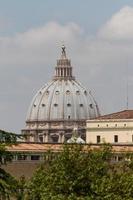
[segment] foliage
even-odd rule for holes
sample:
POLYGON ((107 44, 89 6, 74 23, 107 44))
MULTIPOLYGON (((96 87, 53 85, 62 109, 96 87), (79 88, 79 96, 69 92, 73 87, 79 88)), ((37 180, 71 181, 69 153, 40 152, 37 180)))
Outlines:
POLYGON ((0 130, 0 143, 7 143, 5 144, 9 145, 13 144, 17 142, 17 138, 21 136, 16 135, 15 133, 7 132, 3 130, 0 130))
POLYGON ((0 166, 3 164, 5 164, 13 159, 13 157, 12 153, 6 150, 6 146, 7 147, 9 146, 17 143, 17 138, 21 137, 13 133, 2 131, 4 130, 0 130, 0 166))
POLYGON ((12 153, 6 150, 6 147, 10 145, 16 144, 18 136, 16 134, 3 131, 4 130, 0 130, 0 199, 7 200, 5 199, 10 199, 10 197, 15 196, 17 195, 17 191, 18 183, 13 177, 2 168, 2 166, 13 159, 13 157, 12 153))
POLYGON ((10 199, 10 197, 15 195, 16 188, 17 182, 11 175, 1 168, 0 169, 0 199, 5 199, 3 200, 10 199))
POLYGON ((21 176, 19 180, 17 180, 17 181, 15 189, 16 190, 15 193, 15 198, 18 200, 24 200, 25 198, 26 183, 25 177, 23 175, 22 178, 21 176))
POLYGON ((133 164, 132 160, 126 162, 124 158, 123 161, 116 163, 111 162, 112 154, 112 148, 108 145, 104 145, 99 149, 95 149, 93 150, 89 147, 85 150, 83 145, 76 145, 65 145, 63 151, 57 156, 55 160, 49 162, 49 165, 42 165, 35 173, 28 185, 27 194, 25 198, 27 200, 90 200, 133 200, 133 164))

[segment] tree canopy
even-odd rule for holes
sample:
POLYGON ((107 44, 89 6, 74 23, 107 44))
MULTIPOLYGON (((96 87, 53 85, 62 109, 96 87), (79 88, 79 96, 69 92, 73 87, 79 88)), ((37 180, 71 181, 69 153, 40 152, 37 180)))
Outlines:
POLYGON ((99 149, 91 150, 88 145, 88 148, 85 152, 82 145, 71 145, 65 145, 63 150, 54 160, 49 162, 48 165, 42 165, 35 173, 28 185, 26 199, 29 200, 92 200, 133 200, 133 162, 124 160, 118 163, 114 163, 111 161, 112 155, 112 151, 110 145, 105 145, 99 149))
POLYGON ((17 186, 18 182, 16 181, 14 177, 13 177, 2 168, 3 164, 4 165, 8 162, 12 161, 13 158, 13 154, 11 152, 7 151, 6 147, 10 145, 16 144, 18 136, 16 134, 7 132, 6 131, 0 130, 0 198, 1 200, 5 200, 7 199, 9 200, 12 196, 16 196, 17 194, 17 186))

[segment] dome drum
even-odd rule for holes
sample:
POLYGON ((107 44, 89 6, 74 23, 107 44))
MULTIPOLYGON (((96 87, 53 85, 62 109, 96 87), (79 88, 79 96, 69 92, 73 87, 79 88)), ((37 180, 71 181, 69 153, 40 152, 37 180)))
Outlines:
MULTIPOLYGON (((50 143, 61 143, 68 142, 66 141, 72 137, 73 127, 71 128, 65 129, 61 128, 63 129, 51 129, 43 130, 37 129, 33 130, 29 129, 31 130, 25 129, 21 131, 23 132, 21 133, 26 134, 26 141, 29 142, 33 142, 50 143), (58 140, 55 139, 59 138, 58 139, 58 140)), ((86 133, 85 135, 86 129, 84 128, 79 130, 80 136, 82 139, 86 140, 86 133)))

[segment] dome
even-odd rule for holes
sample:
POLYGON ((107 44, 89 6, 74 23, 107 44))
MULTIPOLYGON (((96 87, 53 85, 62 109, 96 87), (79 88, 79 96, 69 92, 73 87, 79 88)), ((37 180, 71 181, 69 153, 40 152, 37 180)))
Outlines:
POLYGON ((27 117, 27 121, 36 120, 58 120, 62 119, 65 120, 72 119, 76 120, 83 119, 89 119, 94 118, 98 116, 98 112, 97 105, 91 94, 87 92, 85 88, 83 88, 81 84, 75 80, 53 80, 45 86, 40 89, 34 97, 29 109, 27 117))
POLYGON ((53 80, 41 88, 37 93, 33 99, 28 112, 27 117, 27 121, 32 121, 53 120, 66 120, 71 119, 75 120, 90 119, 95 118, 99 116, 99 111, 96 102, 90 92, 87 91, 72 75, 72 68, 70 64, 70 59, 69 61, 66 57, 65 48, 62 53, 61 59, 57 61, 56 74, 53 80), (60 68, 63 71, 59 72, 60 68))
POLYGON ((73 75, 72 71, 73 69, 71 65, 71 61, 67 58, 66 53, 65 47, 63 45, 62 49, 61 58, 57 60, 57 64, 55 68, 55 74, 52 80, 41 88, 36 94, 33 99, 31 103, 27 114, 26 123, 26 128, 22 130, 23 134, 27 135, 28 141, 37 142, 56 142, 61 143, 71 138, 73 129, 76 126, 80 129, 80 135, 85 141, 86 127, 86 119, 93 119, 99 116, 99 110, 96 102, 91 93, 86 90, 81 84, 81 83, 77 81, 73 75))

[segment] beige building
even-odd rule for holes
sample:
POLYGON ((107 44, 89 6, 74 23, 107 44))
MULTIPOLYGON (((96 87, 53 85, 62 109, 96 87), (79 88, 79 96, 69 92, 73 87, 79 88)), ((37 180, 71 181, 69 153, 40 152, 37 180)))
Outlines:
POLYGON ((102 143, 106 142, 107 143, 112 143, 127 144, 133 143, 133 110, 125 110, 123 111, 107 115, 102 116, 94 120, 87 120, 86 141, 86 143, 94 143, 92 144, 98 143, 102 143))

